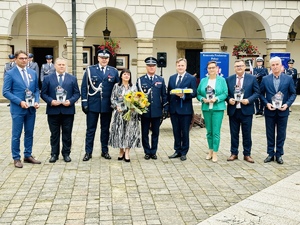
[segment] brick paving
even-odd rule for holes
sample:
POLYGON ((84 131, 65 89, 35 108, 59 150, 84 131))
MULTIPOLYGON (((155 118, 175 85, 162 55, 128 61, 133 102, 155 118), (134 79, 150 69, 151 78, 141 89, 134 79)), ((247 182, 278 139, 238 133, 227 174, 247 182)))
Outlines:
MULTIPOLYGON (((43 161, 41 165, 24 164, 22 170, 14 167, 10 151, 11 129, 11 117, 6 103, 1 103, 0 108, 0 152, 0 225, 11 225, 64 224, 68 225, 85 224, 93 225, 98 224, 154 224, 185 224, 192 225, 200 223, 266 188, 299 171, 300 160, 299 149, 300 143, 299 132, 300 106, 294 106, 288 122, 287 138, 285 144, 284 164, 280 165, 276 163, 262 163, 266 156, 266 145, 264 117, 253 118, 253 143, 252 156, 256 163, 251 164, 244 161, 240 152, 240 160, 229 162, 225 161, 230 154, 230 138, 227 114, 224 118, 222 129, 220 150, 218 154, 219 159, 217 163, 205 160, 207 152, 207 145, 205 137, 205 128, 194 127, 191 131, 190 136, 191 146, 186 161, 182 162, 178 159, 167 159, 173 152, 173 138, 171 124, 169 118, 162 123, 159 143, 158 160, 144 160, 143 149, 135 149, 131 151, 131 163, 117 160, 118 154, 118 149, 110 149, 111 161, 100 157, 99 126, 96 134, 93 158, 87 162, 82 161, 84 154, 85 124, 85 115, 81 112, 80 104, 77 105, 73 133, 73 143, 71 155, 72 162, 66 164, 61 157, 55 164, 48 163, 50 154, 50 137, 44 105, 38 110, 35 129, 33 154, 37 159, 43 161)), ((195 111, 200 113, 200 105, 195 102, 195 111)))

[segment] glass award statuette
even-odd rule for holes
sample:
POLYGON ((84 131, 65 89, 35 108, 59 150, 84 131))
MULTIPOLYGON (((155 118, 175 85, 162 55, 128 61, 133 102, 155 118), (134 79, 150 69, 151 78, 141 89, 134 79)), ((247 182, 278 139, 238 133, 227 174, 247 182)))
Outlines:
POLYGON ((66 101, 66 99, 67 91, 62 88, 61 86, 57 86, 56 89, 56 100, 61 102, 62 103, 66 101))
POLYGON ((208 85, 206 88, 206 99, 210 100, 214 98, 215 96, 215 91, 212 87, 208 85))
POLYGON ((127 108, 123 100, 123 96, 119 96, 117 100, 117 109, 122 110, 120 111, 124 111, 128 109, 127 108))
POLYGON ((282 104, 282 102, 284 95, 283 93, 279 91, 279 92, 275 94, 272 98, 272 105, 273 107, 279 109, 277 108, 281 108, 282 104))
POLYGON ((239 101, 238 102, 242 100, 244 96, 244 89, 237 85, 235 87, 234 93, 234 97, 235 101, 239 101))
POLYGON ((25 93, 25 100, 28 106, 30 107, 34 107, 35 100, 34 95, 28 88, 26 88, 25 93))

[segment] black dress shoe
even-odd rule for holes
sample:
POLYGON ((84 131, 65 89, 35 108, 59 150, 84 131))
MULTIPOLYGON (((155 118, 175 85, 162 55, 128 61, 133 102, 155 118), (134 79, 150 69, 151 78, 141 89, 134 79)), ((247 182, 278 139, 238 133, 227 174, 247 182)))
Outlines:
POLYGON ((120 161, 124 159, 125 155, 125 152, 122 157, 118 157, 119 162, 120 161))
POLYGON ((150 155, 146 154, 145 154, 144 158, 147 160, 148 160, 152 157, 150 155))
POLYGON ((274 161, 274 156, 268 156, 264 161, 264 163, 268 163, 269 162, 274 161))
POLYGON ((182 155, 180 158, 181 161, 185 161, 187 159, 186 156, 187 155, 182 155))
POLYGON ((111 157, 108 152, 104 153, 101 153, 101 157, 105 157, 104 158, 109 160, 110 158, 111 160, 111 157))
POLYGON ((88 153, 86 153, 83 159, 83 161, 87 161, 92 158, 92 154, 88 153))
POLYGON ((177 158, 181 156, 181 155, 175 152, 173 155, 169 156, 170 159, 175 158, 177 158))
POLYGON ((65 162, 71 162, 71 158, 67 155, 65 156, 63 156, 65 162))
POLYGON ((151 155, 151 157, 153 160, 157 160, 157 155, 155 154, 153 155, 151 155))
POLYGON ((125 156, 124 158, 125 163, 126 162, 130 162, 130 158, 128 159, 127 160, 125 156))
POLYGON ((276 157, 276 162, 279 164, 283 164, 284 163, 282 157, 280 156, 281 157, 276 157))
POLYGON ((49 163, 55 163, 58 159, 59 158, 55 155, 52 155, 49 161, 49 163))

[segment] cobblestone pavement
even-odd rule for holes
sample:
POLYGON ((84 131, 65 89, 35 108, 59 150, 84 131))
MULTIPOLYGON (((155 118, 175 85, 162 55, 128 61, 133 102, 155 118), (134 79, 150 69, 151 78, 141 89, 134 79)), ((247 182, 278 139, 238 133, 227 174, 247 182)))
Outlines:
MULTIPOLYGON (((158 155, 158 160, 145 160, 142 148, 131 150, 131 163, 117 160, 118 154, 118 149, 109 149, 113 160, 106 160, 100 157, 99 128, 96 135, 94 151, 92 160, 83 163, 85 130, 85 116, 77 104, 73 133, 73 143, 71 155, 72 162, 66 164, 61 157, 55 164, 49 163, 50 149, 49 139, 50 135, 44 105, 38 110, 35 129, 33 154, 37 159, 43 161, 41 165, 24 164, 22 170, 14 167, 10 149, 11 129, 11 119, 8 107, 3 102, 0 106, 0 141, 1 145, 0 164, 0 225, 31 224, 66 224, 70 225, 83 224, 169 224, 176 225, 182 224, 195 225, 241 201, 252 195, 299 171, 300 159, 299 148, 300 144, 299 131, 300 107, 295 106, 289 118, 283 166, 273 162, 268 164, 262 163, 266 156, 266 143, 264 118, 260 117, 253 120, 253 142, 252 157, 256 160, 254 164, 246 163, 239 154, 240 160, 229 162, 225 161, 230 154, 230 136, 227 116, 224 116, 222 129, 220 150, 218 154, 219 159, 217 163, 205 160, 207 152, 207 146, 204 128, 194 127, 190 134, 190 150, 187 156, 187 160, 183 162, 178 159, 167 159, 173 152, 173 138, 171 124, 169 119, 165 120, 161 127, 158 155)), ((200 104, 194 104, 195 112, 200 112, 200 104)))

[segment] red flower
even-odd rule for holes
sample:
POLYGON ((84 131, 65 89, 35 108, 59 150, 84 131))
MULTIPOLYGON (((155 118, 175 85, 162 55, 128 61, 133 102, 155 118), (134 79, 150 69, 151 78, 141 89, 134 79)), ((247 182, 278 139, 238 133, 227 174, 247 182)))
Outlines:
POLYGON ((110 40, 106 40, 104 44, 100 45, 98 48, 101 50, 107 49, 114 57, 119 50, 120 48, 120 42, 118 41, 112 40, 114 39, 108 39, 110 40))
POLYGON ((258 50, 257 46, 253 46, 249 40, 242 39, 238 45, 234 45, 233 49, 232 56, 236 56, 236 57, 242 53, 246 53, 247 55, 251 55, 260 54, 260 52, 258 50))

